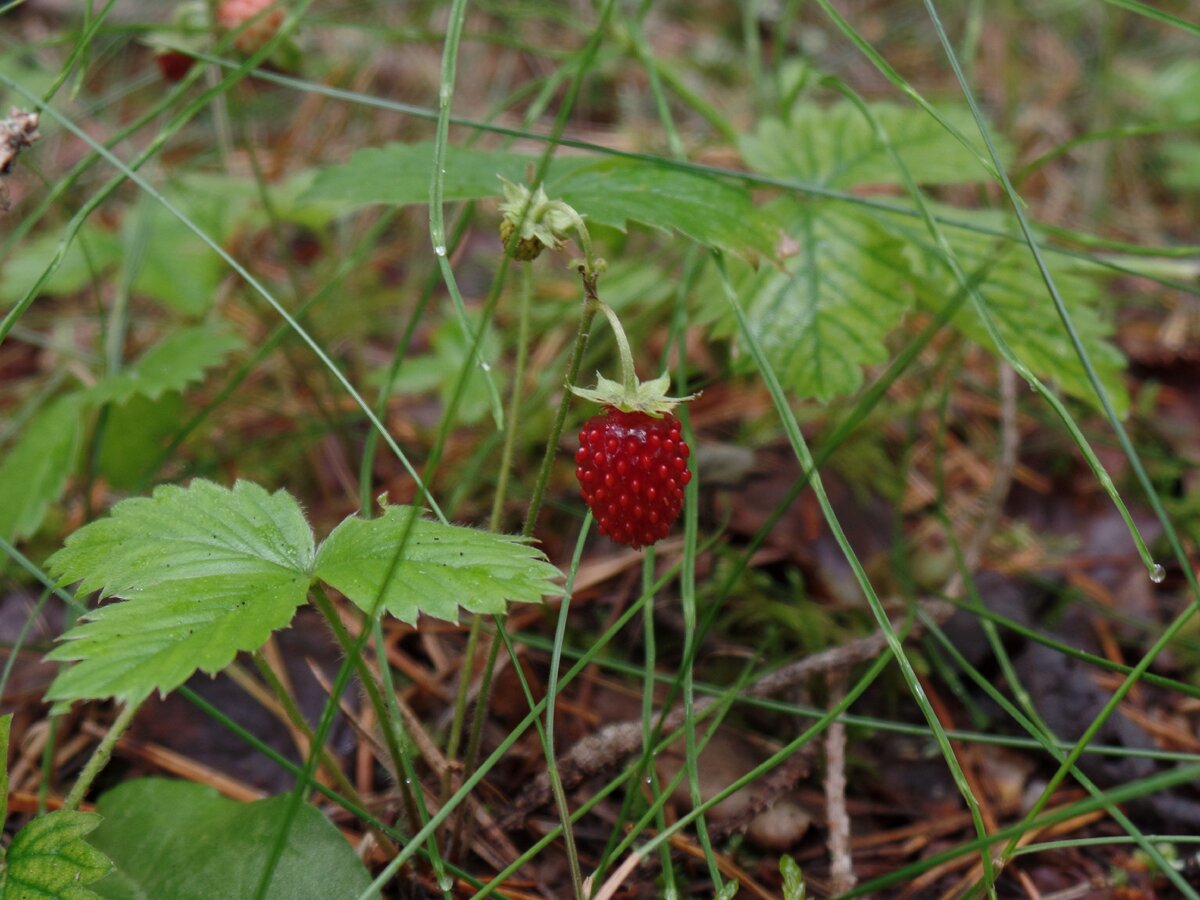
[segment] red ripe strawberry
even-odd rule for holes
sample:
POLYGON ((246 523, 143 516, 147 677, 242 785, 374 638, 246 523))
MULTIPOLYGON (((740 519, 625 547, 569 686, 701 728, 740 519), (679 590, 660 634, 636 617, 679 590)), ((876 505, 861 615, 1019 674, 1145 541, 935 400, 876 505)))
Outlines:
POLYGON ((273 4, 276 0, 220 0, 217 9, 217 21, 221 28, 227 31, 239 31, 234 38, 234 45, 242 53, 250 55, 260 49, 273 37, 285 19, 285 11, 282 4, 273 4), (268 7, 272 7, 264 13, 268 7))
POLYGON ((595 516, 601 532, 616 542, 629 545, 636 549, 652 544, 666 536, 682 510, 684 486, 690 481, 691 473, 687 466, 689 448, 682 438, 680 421, 668 413, 656 418, 647 413, 610 408, 588 420, 580 432, 580 448, 576 454, 576 473, 585 500, 595 516))
POLYGON ((688 466, 689 448, 682 438, 680 421, 671 413, 675 406, 691 398, 667 397, 670 379, 668 374, 644 383, 636 378, 631 350, 616 313, 592 294, 591 299, 606 316, 614 332, 620 357, 622 379, 620 383, 598 375, 595 389, 570 388, 576 395, 604 405, 604 411, 588 420, 581 429, 576 473, 583 495, 602 532, 615 541, 638 549, 666 537, 683 507, 683 490, 692 478, 688 466))

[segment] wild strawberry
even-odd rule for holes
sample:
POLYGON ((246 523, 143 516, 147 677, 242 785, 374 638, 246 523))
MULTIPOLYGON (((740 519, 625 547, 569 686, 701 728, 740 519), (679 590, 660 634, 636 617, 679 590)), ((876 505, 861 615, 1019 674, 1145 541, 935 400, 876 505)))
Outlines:
POLYGON ((605 411, 589 419, 580 432, 580 447, 575 456, 577 477, 583 496, 602 532, 615 541, 638 549, 666 537, 682 509, 685 488, 692 476, 688 466, 689 449, 682 437, 680 421, 672 414, 673 407, 690 398, 668 398, 669 376, 665 374, 649 382, 640 382, 634 373, 631 349, 615 313, 605 304, 599 303, 615 333, 621 364, 622 382, 616 382, 598 375, 596 389, 571 388, 576 395, 604 404, 605 411))
POLYGON ((277 32, 285 17, 283 5, 275 0, 220 0, 217 9, 217 22, 224 31, 236 32, 233 44, 242 54, 250 55, 263 47, 277 32))
POLYGON ((187 54, 173 49, 163 49, 155 53, 155 61, 164 80, 171 83, 179 82, 187 75, 193 64, 193 58, 187 54))
POLYGON ((656 418, 644 412, 610 408, 588 420, 580 432, 580 447, 576 454, 576 473, 584 498, 598 523, 600 531, 616 542, 629 545, 636 549, 655 543, 667 535, 682 509, 684 486, 690 481, 691 473, 687 466, 689 447, 682 438, 680 421, 668 413, 656 418))

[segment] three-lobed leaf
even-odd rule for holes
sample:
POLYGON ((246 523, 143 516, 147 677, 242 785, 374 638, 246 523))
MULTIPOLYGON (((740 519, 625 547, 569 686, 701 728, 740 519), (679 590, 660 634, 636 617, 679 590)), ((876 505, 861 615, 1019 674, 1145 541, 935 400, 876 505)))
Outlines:
POLYGON ((98 814, 61 810, 33 819, 12 838, 0 876, 0 900, 93 900, 99 896, 87 887, 111 872, 112 865, 105 855, 85 841, 84 837, 97 828, 101 820, 98 814))
POLYGON ((453 621, 460 607, 475 612, 504 613, 508 601, 533 602, 558 591, 553 582, 560 573, 523 539, 424 520, 414 507, 387 507, 380 519, 345 519, 315 552, 312 532, 296 501, 283 490, 272 494, 250 482, 238 481, 231 490, 197 478, 188 487, 160 486, 151 497, 125 500, 115 506, 110 516, 79 529, 47 563, 60 582, 80 581, 79 592, 125 599, 94 608, 50 655, 51 659, 76 661, 56 678, 46 696, 56 702, 111 696, 135 704, 154 691, 173 691, 198 669, 212 674, 226 666, 238 652, 258 650, 275 629, 287 626, 315 577, 328 582, 365 610, 387 612, 412 623, 421 613, 453 621))
POLYGON ((534 547, 520 538, 425 520, 415 507, 386 506, 382 517, 368 521, 354 516, 343 521, 326 539, 317 554, 315 574, 365 611, 374 612, 384 609, 393 616, 411 624, 421 613, 456 622, 458 607, 477 613, 503 614, 507 601, 537 602, 546 594, 559 593, 552 583, 559 573, 534 547))

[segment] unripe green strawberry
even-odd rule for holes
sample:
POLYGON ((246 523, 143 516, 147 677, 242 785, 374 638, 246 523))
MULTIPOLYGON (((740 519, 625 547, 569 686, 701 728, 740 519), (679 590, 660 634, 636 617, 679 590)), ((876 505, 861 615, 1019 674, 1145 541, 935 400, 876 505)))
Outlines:
POLYGON ((692 478, 687 463, 690 448, 682 438, 680 421, 668 413, 657 417, 641 411, 626 411, 610 406, 602 413, 589 419, 580 431, 580 447, 576 454, 576 473, 582 493, 602 532, 614 541, 637 549, 654 543, 667 535, 682 509, 684 488, 692 478))
POLYGON ((274 37, 285 17, 285 10, 281 4, 272 5, 275 0, 220 0, 217 10, 217 21, 220 27, 226 31, 237 31, 234 41, 235 47, 243 54, 250 55, 260 49, 274 37), (272 8, 263 13, 268 7, 272 8))
POLYGON ((537 237, 527 237, 519 239, 509 251, 509 243, 516 226, 510 219, 504 217, 501 221, 499 230, 501 241, 512 258, 521 261, 531 261, 539 257, 546 245, 537 237))

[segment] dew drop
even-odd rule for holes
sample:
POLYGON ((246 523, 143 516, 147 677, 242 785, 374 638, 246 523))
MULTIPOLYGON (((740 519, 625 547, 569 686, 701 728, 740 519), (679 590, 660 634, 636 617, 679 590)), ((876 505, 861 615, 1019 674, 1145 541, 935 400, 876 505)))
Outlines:
POLYGON ((653 785, 653 779, 652 775, 647 774, 644 779, 646 785, 653 785))
POLYGON ((440 257, 445 257, 447 252, 446 246, 439 244, 434 247, 435 254, 440 257))
POLYGON ((447 892, 453 889, 455 885, 455 881, 452 876, 446 875, 441 878, 438 883, 440 891, 447 892))
POLYGON ((1155 584, 1160 584, 1165 580, 1166 574, 1164 567, 1161 564, 1155 563, 1150 573, 1150 580, 1155 584))
POLYGON ((482 361, 480 364, 481 369, 485 372, 491 372, 491 367, 490 363, 486 361, 482 361))

